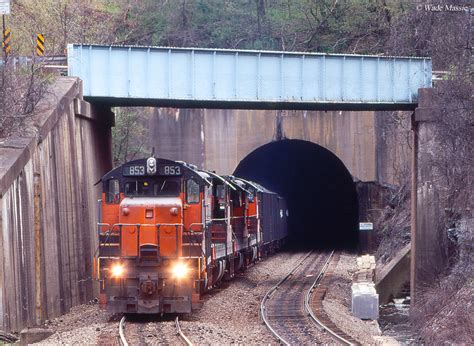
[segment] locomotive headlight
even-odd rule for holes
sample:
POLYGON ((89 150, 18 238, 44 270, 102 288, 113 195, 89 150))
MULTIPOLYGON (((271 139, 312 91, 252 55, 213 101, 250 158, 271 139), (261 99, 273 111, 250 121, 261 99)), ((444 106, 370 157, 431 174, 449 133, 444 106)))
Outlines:
POLYGON ((182 279, 186 277, 188 273, 189 269, 185 263, 181 262, 178 262, 173 265, 171 270, 172 274, 172 276, 176 279, 182 279))
POLYGON ((122 277, 124 273, 124 266, 121 264, 117 264, 119 263, 115 264, 111 267, 111 273, 113 277, 118 278, 122 277))

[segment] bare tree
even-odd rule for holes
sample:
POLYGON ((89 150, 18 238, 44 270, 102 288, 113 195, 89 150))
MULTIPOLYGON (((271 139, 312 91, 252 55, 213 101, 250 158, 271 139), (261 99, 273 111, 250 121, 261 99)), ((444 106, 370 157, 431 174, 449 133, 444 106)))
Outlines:
MULTIPOLYGON (((433 184, 437 189, 439 196, 439 231, 448 233, 451 243, 443 244, 444 250, 450 256, 447 267, 443 270, 440 277, 424 290, 412 310, 414 323, 426 342, 437 342, 472 343, 472 319, 465 316, 472 316, 466 309, 466 304, 471 301, 474 290, 471 279, 474 275, 473 256, 473 214, 474 124, 472 89, 471 15, 469 11, 450 11, 445 9, 444 1, 433 1, 431 5, 440 5, 441 11, 427 11, 424 6, 413 7, 391 27, 392 33, 387 45, 389 53, 403 55, 431 56, 433 60, 433 70, 444 70, 444 80, 435 84, 433 105, 438 111, 434 113, 433 134, 429 144, 430 161, 425 169, 430 169, 433 184), (438 304, 449 300, 460 304, 438 304)), ((468 5, 467 1, 458 1, 459 6, 468 5)))
POLYGON ((5 64, 0 67, 0 139, 9 137, 14 134, 20 134, 28 130, 29 121, 33 115, 36 105, 41 99, 45 92, 47 84, 47 76, 43 74, 39 65, 34 63, 24 66, 13 66, 12 59, 8 59, 5 64))
POLYGON ((13 4, 11 19, 12 32, 15 34, 16 51, 22 54, 28 54, 35 43, 34 35, 41 33, 45 36, 46 55, 64 55, 68 43, 111 43, 116 41, 117 29, 127 23, 123 21, 122 12, 127 12, 127 6, 121 2, 114 4, 104 1, 74 0, 15 0, 13 4), (117 8, 110 9, 113 5, 117 8))
POLYGON ((114 165, 117 166, 126 162, 137 158, 145 154, 148 137, 147 128, 143 125, 144 121, 141 116, 143 110, 135 108, 115 108, 116 120, 116 124, 112 131, 113 139, 113 147, 114 165))

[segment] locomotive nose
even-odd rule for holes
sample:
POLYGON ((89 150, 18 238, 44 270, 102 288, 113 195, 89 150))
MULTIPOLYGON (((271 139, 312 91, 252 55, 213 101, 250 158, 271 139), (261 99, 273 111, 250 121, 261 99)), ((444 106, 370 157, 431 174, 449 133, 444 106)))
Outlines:
POLYGON ((182 203, 179 197, 164 197, 130 198, 126 197, 122 202, 119 215, 119 223, 123 224, 122 231, 122 243, 126 245, 122 247, 122 256, 140 256, 141 249, 146 245, 154 245, 156 249, 159 243, 159 255, 164 257, 169 256, 175 256, 178 251, 180 244, 180 236, 182 221, 181 213, 182 207, 182 203), (139 229, 136 225, 140 225, 139 229))

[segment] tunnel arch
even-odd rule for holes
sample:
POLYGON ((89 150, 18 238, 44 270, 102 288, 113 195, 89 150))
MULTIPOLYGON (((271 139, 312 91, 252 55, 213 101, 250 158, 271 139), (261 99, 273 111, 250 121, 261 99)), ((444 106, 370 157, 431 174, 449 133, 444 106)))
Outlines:
POLYGON ((358 202, 356 189, 351 174, 340 159, 329 150, 312 142, 295 139, 285 139, 268 143, 254 150, 241 160, 234 172, 234 175, 255 181, 285 197, 289 208, 289 219, 290 245, 300 247, 321 248, 332 247, 353 249, 357 247, 358 231, 358 202))

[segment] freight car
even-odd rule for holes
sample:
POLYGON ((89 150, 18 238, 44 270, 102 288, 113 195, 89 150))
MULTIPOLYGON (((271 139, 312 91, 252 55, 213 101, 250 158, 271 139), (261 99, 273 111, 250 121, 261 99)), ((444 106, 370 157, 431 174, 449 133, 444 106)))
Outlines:
POLYGON ((221 176, 183 162, 152 157, 128 162, 102 176, 102 198, 99 202, 99 221, 98 225, 99 245, 94 264, 94 273, 100 284, 100 303, 112 312, 141 313, 191 313, 193 306, 201 302, 201 295, 223 279, 230 279, 238 272, 257 260, 265 253, 270 252, 281 246, 287 235, 287 207, 283 198, 255 183, 232 176, 221 176))

